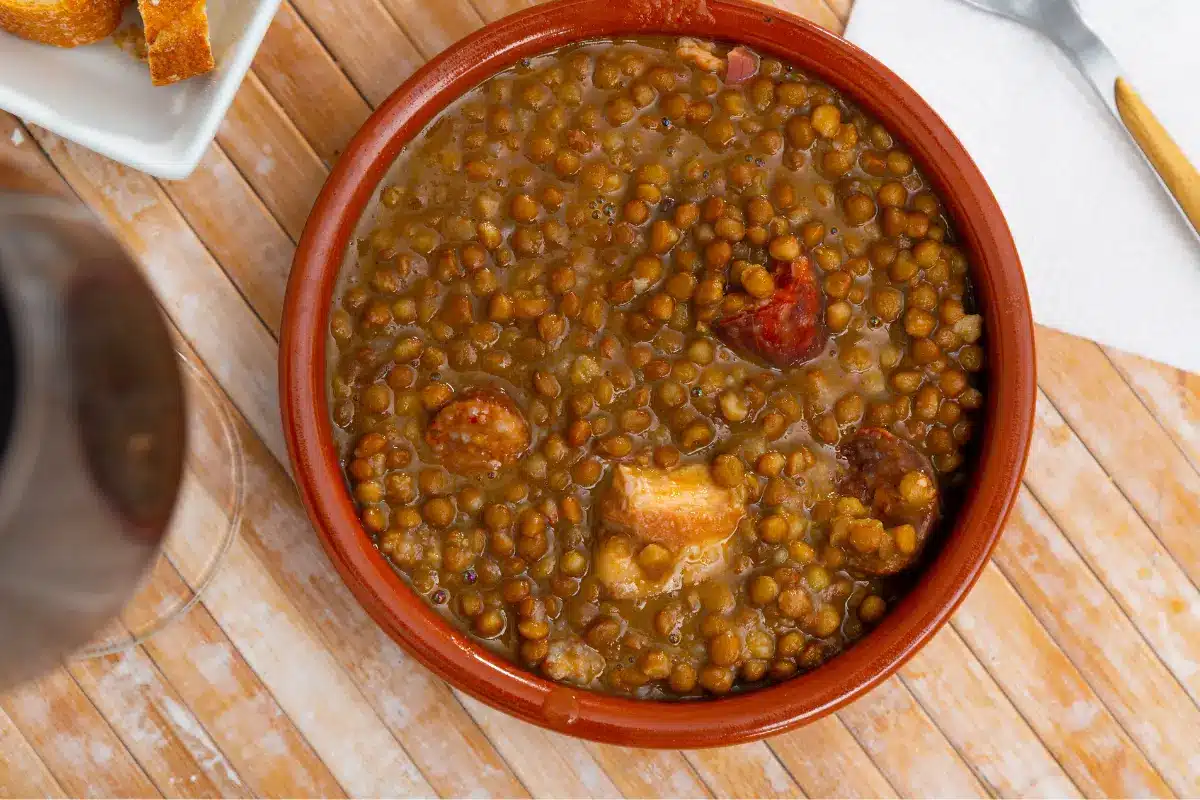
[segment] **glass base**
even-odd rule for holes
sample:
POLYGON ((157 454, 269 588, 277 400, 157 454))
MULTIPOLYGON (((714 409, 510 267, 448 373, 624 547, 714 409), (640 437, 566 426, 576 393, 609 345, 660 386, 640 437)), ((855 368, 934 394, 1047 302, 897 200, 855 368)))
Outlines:
POLYGON ((192 609, 218 570, 240 525, 245 500, 244 453, 234 420, 223 402, 223 391, 183 353, 178 354, 187 398, 188 432, 186 463, 179 496, 165 538, 162 553, 123 612, 72 658, 85 659, 118 653, 139 645, 192 609))

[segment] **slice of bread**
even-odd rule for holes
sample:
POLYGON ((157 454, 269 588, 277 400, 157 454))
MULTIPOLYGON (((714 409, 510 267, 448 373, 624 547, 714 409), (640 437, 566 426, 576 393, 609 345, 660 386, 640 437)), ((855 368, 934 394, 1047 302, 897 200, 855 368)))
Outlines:
POLYGON ((116 29, 121 19, 123 0, 0 0, 0 28, 32 41, 68 48, 91 43, 108 36, 116 29))
POLYGON ((215 65, 211 50, 205 0, 138 0, 138 7, 144 22, 148 64, 153 85, 166 85, 211 71, 215 65))

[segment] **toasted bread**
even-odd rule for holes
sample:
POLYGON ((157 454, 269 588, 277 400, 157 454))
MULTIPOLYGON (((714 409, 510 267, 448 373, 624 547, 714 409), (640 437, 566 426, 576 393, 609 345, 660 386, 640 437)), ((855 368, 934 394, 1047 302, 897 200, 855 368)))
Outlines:
POLYGON ((115 30, 120 22, 124 0, 0 0, 0 28, 32 41, 68 48, 91 43, 108 36, 115 30))
POLYGON ((153 85, 166 85, 211 71, 215 65, 211 50, 205 0, 138 0, 138 7, 144 22, 148 64, 153 85))

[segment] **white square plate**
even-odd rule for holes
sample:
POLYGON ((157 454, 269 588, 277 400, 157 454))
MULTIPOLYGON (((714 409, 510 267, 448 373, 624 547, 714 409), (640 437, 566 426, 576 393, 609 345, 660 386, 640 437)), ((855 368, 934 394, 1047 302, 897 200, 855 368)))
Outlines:
POLYGON ((212 73, 165 87, 152 86, 147 66, 108 39, 89 46, 65 49, 35 44, 0 31, 0 108, 114 159, 155 176, 172 179, 184 178, 193 170, 214 135, 245 74, 281 0, 210 0, 208 7, 212 45, 217 67, 212 73))

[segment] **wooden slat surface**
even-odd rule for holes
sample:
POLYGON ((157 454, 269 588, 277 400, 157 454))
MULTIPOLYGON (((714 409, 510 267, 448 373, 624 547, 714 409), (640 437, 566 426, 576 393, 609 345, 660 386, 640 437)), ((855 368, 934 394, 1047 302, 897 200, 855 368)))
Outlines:
MULTIPOLYGON (((218 383, 246 446, 248 503, 240 535, 202 601, 184 619, 130 653, 70 665, 0 697, 0 796, 402 796, 583 797, 1200 796, 1200 377, 1040 328, 1038 418, 1025 487, 993 562, 951 623, 894 677, 852 706, 803 729, 742 747, 690 752, 628 750, 569 739, 511 719, 451 689, 417 665, 373 624, 335 574, 314 537, 288 475, 274 383, 283 291, 296 239, 329 168, 369 112, 426 59, 485 23, 530 4, 525 0, 290 0, 280 10, 216 140, 188 180, 161 183, 0 113, 0 156, 19 159, 47 188, 81 197, 138 258, 176 330, 182 350, 218 383)), ((180 512, 189 526, 219 525, 218 465, 198 461, 180 512)), ((852 0, 776 0, 775 4, 839 31, 852 0)), ((157 567, 150 590, 170 592, 196 572, 199 555, 183 547, 157 567)), ((202 429, 197 446, 203 452, 217 431, 202 429)))

